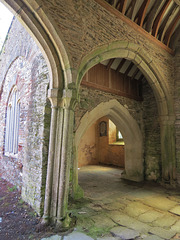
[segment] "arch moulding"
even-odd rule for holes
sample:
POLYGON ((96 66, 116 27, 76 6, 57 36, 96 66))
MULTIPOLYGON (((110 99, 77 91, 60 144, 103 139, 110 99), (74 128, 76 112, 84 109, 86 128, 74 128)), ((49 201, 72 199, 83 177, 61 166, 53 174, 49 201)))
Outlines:
POLYGON ((91 68, 102 61, 113 58, 124 58, 129 60, 133 62, 140 70, 143 74, 147 80, 153 91, 155 96, 158 108, 160 119, 168 116, 174 116, 173 101, 172 97, 169 92, 168 88, 168 84, 163 79, 159 71, 156 67, 153 61, 149 56, 139 45, 125 41, 116 41, 111 43, 104 45, 93 51, 83 58, 78 71, 77 80, 77 88, 79 89, 82 79, 85 73, 91 68))

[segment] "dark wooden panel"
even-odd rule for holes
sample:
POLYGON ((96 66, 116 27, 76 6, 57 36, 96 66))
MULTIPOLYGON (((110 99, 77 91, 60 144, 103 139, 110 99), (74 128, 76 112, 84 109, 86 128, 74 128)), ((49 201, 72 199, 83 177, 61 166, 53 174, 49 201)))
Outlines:
POLYGON ((142 97, 139 92, 139 81, 136 80, 126 76, 123 74, 112 69, 107 69, 107 67, 101 64, 97 64, 97 65, 90 69, 83 78, 82 83, 82 85, 85 85, 89 87, 97 89, 114 94, 127 97, 133 99, 138 100, 142 100, 142 97))

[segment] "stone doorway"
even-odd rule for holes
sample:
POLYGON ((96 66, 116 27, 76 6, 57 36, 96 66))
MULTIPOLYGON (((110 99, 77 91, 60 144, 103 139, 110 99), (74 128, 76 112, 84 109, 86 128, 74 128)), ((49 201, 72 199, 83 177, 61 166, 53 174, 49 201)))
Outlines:
MULTIPOLYGON (((81 143, 85 141, 83 137, 86 131, 88 131, 89 127, 97 123, 98 130, 95 132, 103 135, 103 133, 99 131, 100 124, 104 122, 109 118, 121 132, 125 143, 124 148, 124 163, 119 165, 111 162, 110 164, 115 166, 124 168, 123 178, 138 182, 143 181, 144 177, 143 154, 143 143, 142 134, 140 129, 136 121, 130 114, 127 109, 114 99, 107 102, 103 102, 98 105, 91 112, 87 112, 82 118, 79 126, 76 132, 75 137, 75 156, 73 168, 73 194, 75 198, 79 195, 78 178, 78 167, 82 167, 83 164, 78 166, 78 161, 81 162, 81 154, 79 154, 78 150, 81 143)), ((84 165, 94 164, 97 165, 97 164, 94 152, 95 147, 92 143, 92 148, 88 150, 88 154, 89 160, 84 165)), ((105 151, 104 150, 100 153, 99 158, 101 158, 101 164, 109 165, 107 163, 105 151)), ((86 155, 87 152, 87 148, 84 146, 83 150, 86 155)), ((105 138, 105 136, 99 136, 99 138, 105 138)), ((82 157, 84 160, 84 155, 82 157)))

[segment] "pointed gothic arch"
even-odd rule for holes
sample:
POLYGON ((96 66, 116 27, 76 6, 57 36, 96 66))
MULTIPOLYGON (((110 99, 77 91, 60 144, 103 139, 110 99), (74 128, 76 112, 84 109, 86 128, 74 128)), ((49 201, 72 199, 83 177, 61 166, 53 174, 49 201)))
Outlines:
POLYGON ((95 122, 102 117, 106 116, 113 121, 117 128, 121 130, 125 143, 125 172, 123 178, 135 181, 142 181, 144 178, 144 171, 143 148, 143 139, 142 135, 141 130, 136 121, 130 114, 129 111, 116 100, 115 99, 108 102, 102 102, 91 111, 86 113, 81 120, 80 124, 76 132, 75 137, 75 142, 76 156, 74 162, 74 182, 75 186, 73 186, 74 190, 78 189, 78 148, 81 139, 84 134, 89 127, 95 122))
POLYGON ((138 67, 145 77, 153 91, 158 109, 158 113, 159 117, 161 132, 161 151, 162 173, 162 177, 163 181, 170 182, 176 181, 176 170, 175 147, 175 141, 174 124, 175 118, 173 98, 170 92, 170 88, 167 81, 164 80, 161 74, 156 66, 154 61, 150 58, 148 54, 143 48, 136 44, 125 41, 115 41, 97 48, 85 56, 82 60, 78 70, 77 79, 77 89, 79 89, 83 77, 88 70, 97 64, 105 60, 113 58, 123 58, 127 59, 131 61, 138 67))

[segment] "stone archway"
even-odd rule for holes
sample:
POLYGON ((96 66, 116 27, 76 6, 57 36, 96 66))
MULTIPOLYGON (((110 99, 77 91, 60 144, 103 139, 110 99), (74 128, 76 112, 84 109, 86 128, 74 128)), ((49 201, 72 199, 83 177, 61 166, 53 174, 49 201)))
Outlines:
POLYGON ((159 118, 161 131, 161 151, 162 173, 162 177, 163 181, 169 182, 173 182, 176 178, 176 170, 175 147, 175 143, 174 126, 175 116, 173 104, 173 98, 170 92, 168 84, 166 81, 163 81, 163 78, 160 73, 152 59, 149 56, 139 45, 125 41, 117 41, 104 45, 93 51, 84 57, 79 68, 77 78, 77 85, 79 89, 80 84, 85 73, 92 67, 104 60, 112 58, 124 58, 129 60, 133 62, 141 71, 147 80, 149 84, 153 91, 156 101, 158 109, 159 118))
MULTIPOLYGON (((120 129, 124 138, 125 144, 125 172, 123 176, 124 178, 135 181, 142 181, 144 178, 143 154, 143 140, 141 131, 137 123, 134 118, 133 118, 125 107, 121 105, 118 101, 114 99, 108 102, 104 102, 100 104, 91 111, 86 113, 81 120, 80 124, 76 132, 75 137, 75 143, 76 153, 82 136, 88 128, 90 126, 101 117, 106 116, 113 121, 116 126, 120 129)), ((74 162, 74 175, 75 185, 79 184, 78 183, 78 154, 74 162)), ((77 186, 74 186, 74 189, 77 189, 77 186)))
POLYGON ((25 28, 36 41, 47 63, 49 74, 49 84, 48 97, 51 103, 51 118, 49 144, 46 184, 43 218, 44 223, 50 222, 57 223, 61 225, 68 225, 68 215, 67 213, 69 165, 70 154, 67 154, 71 151, 72 145, 71 140, 71 136, 67 134, 67 128, 69 133, 74 131, 72 129, 73 113, 72 106, 75 101, 72 97, 74 89, 68 89, 70 83, 72 83, 72 72, 73 72, 67 51, 65 45, 64 40, 62 40, 60 34, 55 30, 56 24, 53 20, 48 18, 42 6, 38 4, 36 0, 28 1, 2 0, 2 2, 10 9, 25 28), (59 145, 62 140, 63 144, 59 145))

